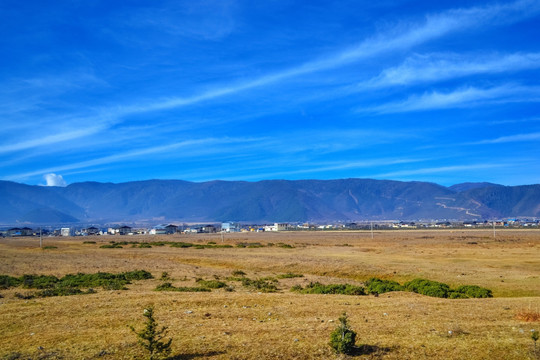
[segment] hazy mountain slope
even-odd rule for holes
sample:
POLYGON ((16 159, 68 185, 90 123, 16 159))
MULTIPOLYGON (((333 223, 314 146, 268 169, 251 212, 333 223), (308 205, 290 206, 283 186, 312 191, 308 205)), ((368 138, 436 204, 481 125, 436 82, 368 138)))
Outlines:
POLYGON ((451 190, 457 192, 461 192, 473 189, 490 187, 497 186, 502 186, 502 185, 486 182, 478 182, 474 183, 470 182, 465 182, 467 183, 462 183, 453 185, 448 187, 451 190))
POLYGON ((31 186, 12 182, 0 181, 0 222, 13 224, 29 222, 34 223, 36 219, 36 211, 50 217, 52 213, 61 222, 75 222, 84 217, 84 210, 77 205, 56 192, 54 188, 43 187, 39 186, 31 186))
POLYGON ((41 223, 89 222, 94 223, 147 221, 152 222, 207 222, 228 220, 258 222, 327 221, 337 220, 350 221, 377 219, 413 220, 418 219, 476 219, 512 216, 540 216, 540 185, 508 187, 486 183, 450 188, 431 183, 362 179, 341 179, 337 180, 302 180, 298 181, 274 180, 254 182, 232 181, 215 181, 199 183, 175 180, 155 180, 131 182, 118 184, 89 182, 71 184, 65 188, 34 186, 0 181, 0 223, 11 224, 24 222, 41 223))

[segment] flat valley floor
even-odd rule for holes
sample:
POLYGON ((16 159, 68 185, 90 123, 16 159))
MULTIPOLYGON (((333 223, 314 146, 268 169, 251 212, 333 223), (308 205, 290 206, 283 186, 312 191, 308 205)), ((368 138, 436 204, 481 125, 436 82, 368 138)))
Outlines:
POLYGON ((0 290, 0 359, 125 359, 144 358, 144 353, 130 327, 143 328, 143 308, 153 305, 158 324, 168 326, 168 335, 173 338, 171 359, 528 359, 540 359, 540 345, 531 340, 531 330, 540 330, 540 230, 500 230, 496 232, 480 230, 403 230, 367 232, 298 232, 225 234, 223 240, 219 234, 152 236, 108 236, 57 238, 43 238, 45 249, 39 249, 39 238, 0 238, 0 274, 18 277, 27 274, 63 276, 67 274, 145 270, 151 272, 155 279, 134 281, 124 290, 106 290, 99 288, 92 294, 25 299, 15 296, 37 291, 18 287, 0 290), (290 290, 295 285, 305 286, 312 282, 361 285, 372 276, 403 283, 419 277, 451 285, 478 285, 492 290, 494 297, 486 299, 446 299, 429 297, 405 291, 363 296, 301 294, 290 290), (348 313, 350 326, 357 332, 358 351, 351 355, 336 354, 327 344, 342 312, 348 313), (224 281, 228 286, 207 292, 155 291, 164 272, 174 287, 196 287, 198 279, 224 281), (241 270, 248 279, 276 279, 277 292, 268 293, 244 286, 238 278, 241 270), (211 246, 187 247, 155 246, 158 241, 179 242, 211 246), (117 248, 100 248, 112 242, 137 242, 117 248), (141 243, 155 243, 150 247, 140 247, 141 243))

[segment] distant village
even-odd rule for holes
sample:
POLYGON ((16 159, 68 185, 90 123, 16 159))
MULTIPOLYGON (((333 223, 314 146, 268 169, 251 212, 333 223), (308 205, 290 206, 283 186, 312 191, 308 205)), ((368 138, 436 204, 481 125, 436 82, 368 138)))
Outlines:
POLYGON ((15 227, 0 229, 0 236, 5 237, 32 236, 85 236, 136 235, 164 235, 181 234, 261 232, 296 231, 335 231, 358 230, 381 230, 404 229, 443 229, 492 228, 540 228, 540 219, 516 219, 481 221, 452 221, 418 222, 392 221, 332 223, 328 224, 296 223, 277 223, 258 225, 235 222, 189 225, 161 224, 150 227, 130 226, 126 225, 104 226, 93 225, 87 226, 37 227, 15 227))

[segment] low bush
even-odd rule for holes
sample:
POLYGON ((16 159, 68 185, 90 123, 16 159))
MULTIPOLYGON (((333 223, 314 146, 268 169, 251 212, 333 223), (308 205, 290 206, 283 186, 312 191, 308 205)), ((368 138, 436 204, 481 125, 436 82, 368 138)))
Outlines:
POLYGON ((137 246, 140 248, 152 248, 152 245, 148 243, 142 243, 137 246))
POLYGON ((170 280, 170 276, 168 272, 162 272, 160 279, 160 280, 164 281, 166 280, 170 280))
POLYGON ((22 294, 17 292, 17 293, 14 294, 15 297, 20 299, 27 300, 33 299, 35 296, 34 294, 30 294, 26 293, 27 294, 22 294))
MULTIPOLYGON (((21 286, 28 289, 36 289, 43 290, 31 295, 31 298, 36 297, 65 296, 72 295, 96 293, 92 288, 100 287, 106 290, 127 290, 126 285, 131 283, 134 280, 143 280, 153 278, 152 274, 144 270, 137 270, 133 271, 115 274, 100 272, 93 274, 86 274, 82 273, 66 275, 60 279, 51 275, 23 275, 19 279, 3 275, 0 276, 0 284, 5 284, 10 286, 21 286), (81 288, 87 288, 87 291, 82 291, 81 288)), ((24 298, 19 294, 17 297, 24 298)))
POLYGON ((96 241, 83 241, 83 244, 96 244, 96 241))
POLYGON ((100 246, 100 248, 123 248, 120 244, 114 243, 116 244, 105 244, 100 246))
POLYGON ((293 278, 297 278, 304 277, 304 275, 303 274, 289 273, 284 273, 286 274, 282 274, 275 276, 279 279, 293 278))
POLYGON ((155 291, 166 291, 187 292, 208 292, 212 291, 208 288, 202 287, 177 287, 173 286, 170 282, 166 282, 161 284, 156 287, 155 291))
POLYGON ((289 249, 296 248, 293 245, 282 243, 278 243, 277 246, 283 248, 289 249))
POLYGON ((461 294, 463 294, 470 298, 489 298, 493 297, 492 292, 491 290, 479 286, 473 285, 463 285, 454 290, 454 292, 461 294))
POLYGON ((355 295, 366 295, 363 287, 349 284, 333 284, 325 285, 318 282, 312 282, 304 288, 300 286, 295 286, 291 288, 291 290, 305 294, 332 294, 355 295))
POLYGON ((245 276, 246 274, 246 273, 240 270, 234 270, 232 273, 233 276, 245 276))
POLYGON ((397 291, 401 291, 405 288, 397 282, 389 280, 384 280, 377 278, 370 278, 365 284, 367 292, 371 294, 382 294, 388 292, 397 291))
POLYGON ((274 281, 266 279, 258 279, 254 280, 247 278, 242 278, 241 280, 243 286, 260 292, 269 293, 275 292, 278 290, 276 285, 277 281, 277 280, 274 279, 274 281))
POLYGON ((209 280, 197 279, 196 281, 200 286, 205 287, 210 289, 214 289, 223 288, 227 286, 228 285, 224 282, 216 280, 209 280))
POLYGON ((179 242, 175 242, 170 244, 170 247, 185 248, 193 247, 195 245, 191 243, 179 242))
MULTIPOLYGON (((89 292, 84 292, 81 290, 77 288, 69 287, 55 287, 57 288, 47 289, 43 290, 36 293, 35 296, 40 297, 44 297, 65 296, 76 295, 88 293, 89 292)), ((95 291, 91 290, 93 291, 89 293, 93 293, 95 291)))
POLYGON ((20 278, 23 288, 45 289, 55 287, 59 280, 57 277, 50 275, 24 275, 20 278))
POLYGON ((44 246, 42 249, 44 250, 57 249, 57 247, 55 246, 44 246))
POLYGON ((16 287, 20 285, 21 281, 19 278, 14 277, 6 275, 0 275, 0 289, 7 289, 11 287, 16 287))
POLYGON ((451 292, 452 292, 449 286, 446 284, 434 281, 423 279, 418 278, 404 284, 404 286, 407 290, 424 295, 429 296, 443 298, 448 298, 451 292))
POLYGON ((193 246, 195 247, 193 248, 200 249, 217 248, 231 248, 234 246, 226 244, 221 245, 205 244, 198 244, 193 246))

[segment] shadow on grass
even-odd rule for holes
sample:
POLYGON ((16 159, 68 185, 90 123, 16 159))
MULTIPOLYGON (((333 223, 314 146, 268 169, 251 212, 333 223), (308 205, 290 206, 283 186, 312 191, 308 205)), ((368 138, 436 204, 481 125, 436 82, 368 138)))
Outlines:
POLYGON ((365 355, 382 356, 392 351, 395 348, 385 347, 381 347, 374 345, 369 345, 365 344, 360 346, 355 346, 353 350, 347 355, 352 356, 360 356, 365 355))
POLYGON ((225 351, 210 351, 208 352, 195 353, 185 354, 180 354, 169 357, 165 360, 190 360, 200 358, 206 358, 219 355, 222 355, 226 353, 225 351))

